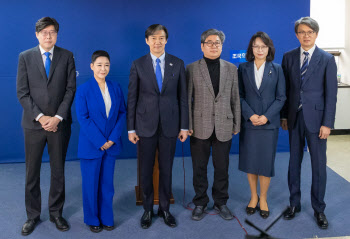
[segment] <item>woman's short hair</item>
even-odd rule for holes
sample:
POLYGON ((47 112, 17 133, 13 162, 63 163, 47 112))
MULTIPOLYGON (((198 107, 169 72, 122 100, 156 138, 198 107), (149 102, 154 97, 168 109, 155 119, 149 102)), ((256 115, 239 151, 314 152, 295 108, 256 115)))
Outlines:
POLYGON ((249 43, 246 55, 246 60, 249 62, 253 61, 255 57, 254 58, 253 49, 253 44, 257 38, 260 38, 269 49, 268 50, 268 54, 265 60, 269 62, 274 60, 275 50, 273 43, 273 42, 266 32, 259 31, 252 36, 249 43))

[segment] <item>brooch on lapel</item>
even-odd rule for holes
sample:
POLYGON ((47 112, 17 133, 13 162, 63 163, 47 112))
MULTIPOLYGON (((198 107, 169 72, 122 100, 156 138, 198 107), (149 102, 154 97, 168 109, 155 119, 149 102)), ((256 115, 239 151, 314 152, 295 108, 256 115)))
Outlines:
POLYGON ((269 75, 273 74, 272 73, 272 70, 270 70, 268 74, 269 75))
POLYGON ((171 66, 173 66, 173 64, 171 63, 168 64, 171 66))

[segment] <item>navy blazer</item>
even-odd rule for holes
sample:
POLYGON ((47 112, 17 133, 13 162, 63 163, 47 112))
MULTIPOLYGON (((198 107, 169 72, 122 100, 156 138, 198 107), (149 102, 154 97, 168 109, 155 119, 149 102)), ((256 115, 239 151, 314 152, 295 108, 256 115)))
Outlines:
POLYGON ((262 82, 260 87, 258 90, 255 80, 254 65, 254 61, 251 62, 241 63, 238 70, 239 87, 242 116, 242 127, 253 129, 275 129, 280 127, 280 112, 286 99, 286 92, 284 75, 281 66, 275 63, 270 62, 266 62, 262 82), (254 126, 250 120, 250 117, 255 114, 264 115, 269 121, 264 125, 258 126, 254 126))
POLYGON ((181 129, 188 129, 189 125, 186 76, 185 75, 184 62, 180 59, 165 52, 165 62, 164 77, 161 91, 159 91, 150 53, 134 61, 131 67, 129 79, 127 111, 127 125, 128 131, 135 130, 138 136, 145 137, 150 137, 154 135, 158 129, 159 121, 161 125, 163 134, 168 137, 174 137, 178 135, 181 129))
POLYGON ((288 127, 293 128, 295 121, 300 98, 301 98, 303 110, 302 110, 306 127, 310 132, 315 133, 319 132, 321 126, 326 126, 330 128, 334 128, 337 94, 337 68, 334 57, 330 54, 321 49, 316 46, 312 56, 303 82, 301 82, 300 63, 300 47, 297 48, 284 54, 282 62, 282 66, 286 81, 286 90, 287 100, 281 113, 281 117, 286 118, 288 123, 288 127))
POLYGON ((110 147, 106 152, 109 156, 116 156, 120 153, 122 148, 121 135, 125 122, 126 110, 123 94, 118 83, 108 80, 106 80, 112 103, 108 119, 107 116, 103 97, 97 82, 93 76, 91 79, 79 87, 76 94, 76 108, 77 118, 80 124, 80 131, 78 149, 78 157, 84 159, 93 159, 102 157, 104 153, 100 148, 109 140, 113 141, 115 144, 110 147))

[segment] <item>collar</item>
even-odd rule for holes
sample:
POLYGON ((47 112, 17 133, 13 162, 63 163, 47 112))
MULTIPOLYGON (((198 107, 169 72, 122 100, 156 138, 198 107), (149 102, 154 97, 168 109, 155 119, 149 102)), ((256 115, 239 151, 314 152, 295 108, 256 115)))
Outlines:
POLYGON ((309 54, 309 58, 310 56, 309 60, 310 59, 316 47, 316 43, 312 48, 307 51, 305 51, 301 46, 300 49, 300 54, 303 55, 303 52, 308 52, 309 54))
MULTIPOLYGON (((159 57, 157 58, 159 58, 161 63, 164 63, 165 56, 165 52, 159 57)), ((154 62, 156 62, 157 57, 155 56, 151 53, 150 54, 153 61, 154 62)))
MULTIPOLYGON (((42 55, 46 52, 40 45, 39 43, 39 47, 41 54, 42 55)), ((50 51, 49 52, 51 53, 51 57, 53 55, 54 47, 55 47, 54 45, 50 51)))

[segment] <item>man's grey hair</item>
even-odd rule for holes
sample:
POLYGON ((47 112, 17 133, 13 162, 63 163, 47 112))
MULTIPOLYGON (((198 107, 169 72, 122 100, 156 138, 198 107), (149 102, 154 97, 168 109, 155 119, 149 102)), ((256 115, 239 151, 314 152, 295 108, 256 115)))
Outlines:
POLYGON ((298 31, 298 26, 301 24, 306 25, 311 28, 314 32, 318 33, 319 31, 319 26, 316 20, 315 20, 310 17, 303 17, 301 18, 295 22, 295 32, 297 35, 298 31))
POLYGON ((211 29, 204 31, 201 35, 201 43, 204 43, 207 38, 211 35, 215 35, 219 36, 220 39, 222 44, 224 43, 225 39, 225 34, 223 32, 216 29, 211 29))

